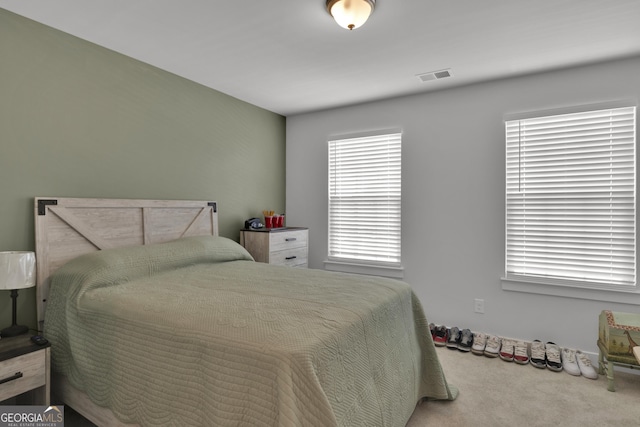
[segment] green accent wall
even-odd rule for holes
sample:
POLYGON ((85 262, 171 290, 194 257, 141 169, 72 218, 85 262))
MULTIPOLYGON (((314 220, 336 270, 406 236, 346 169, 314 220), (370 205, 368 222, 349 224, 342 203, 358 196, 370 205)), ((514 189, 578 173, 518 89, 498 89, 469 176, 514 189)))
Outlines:
MULTIPOLYGON (((220 234, 236 240, 246 217, 260 216, 263 208, 283 212, 285 205, 285 117, 263 109, 159 69, 4 10, 0 8, 0 251, 35 250, 33 198, 37 196, 156 199, 209 200, 218 202, 220 234)), ((18 323, 35 327, 35 289, 21 290, 18 302, 18 323)), ((11 324, 11 299, 8 291, 0 291, 0 329, 11 324)))

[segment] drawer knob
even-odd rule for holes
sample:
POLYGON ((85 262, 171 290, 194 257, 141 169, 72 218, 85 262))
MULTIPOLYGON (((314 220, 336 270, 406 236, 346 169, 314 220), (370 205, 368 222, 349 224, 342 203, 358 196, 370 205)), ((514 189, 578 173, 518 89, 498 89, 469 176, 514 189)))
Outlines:
POLYGON ((295 259, 298 257, 294 255, 294 256, 285 257, 286 260, 290 260, 295 259))
POLYGON ((284 240, 288 242, 291 241, 295 241, 298 239, 294 237, 290 237, 292 238, 287 238, 284 240))
POLYGON ((6 383, 11 381, 16 380, 23 377, 23 373, 22 372, 18 372, 13 375, 13 376, 2 379, 0 379, 0 384, 6 383))

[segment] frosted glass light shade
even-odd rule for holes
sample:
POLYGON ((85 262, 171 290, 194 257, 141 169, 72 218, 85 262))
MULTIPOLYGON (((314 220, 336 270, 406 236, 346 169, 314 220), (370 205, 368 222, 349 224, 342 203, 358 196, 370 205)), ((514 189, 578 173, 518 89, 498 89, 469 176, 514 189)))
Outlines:
POLYGON ((375 6, 375 0, 327 0, 326 6, 328 11, 339 25, 344 28, 351 30, 358 28, 364 24, 372 13, 375 6))
POLYGON ((35 286, 35 254, 32 252, 11 251, 9 252, 0 252, 0 290, 9 290, 29 288, 35 286))

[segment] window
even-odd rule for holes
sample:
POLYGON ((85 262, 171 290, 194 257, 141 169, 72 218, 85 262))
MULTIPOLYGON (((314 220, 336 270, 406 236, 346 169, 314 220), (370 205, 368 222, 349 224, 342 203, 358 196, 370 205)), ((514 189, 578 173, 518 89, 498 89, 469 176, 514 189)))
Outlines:
POLYGON ((635 128, 636 106, 506 121, 506 279, 538 279, 547 284, 610 290, 635 290, 636 276, 635 183, 635 128))
POLYGON ((394 267, 399 267, 401 259, 401 133, 390 134, 335 140, 329 141, 329 214, 328 253, 329 261, 394 267))

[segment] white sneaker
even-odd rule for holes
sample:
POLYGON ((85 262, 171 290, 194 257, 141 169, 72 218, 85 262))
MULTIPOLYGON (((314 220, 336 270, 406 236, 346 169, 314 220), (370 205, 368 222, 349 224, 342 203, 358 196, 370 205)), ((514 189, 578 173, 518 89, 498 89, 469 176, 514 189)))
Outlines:
POLYGON ((576 351, 568 348, 562 348, 562 365, 564 370, 568 373, 575 376, 580 376, 581 372, 576 360, 576 351))
POLYGON ((479 332, 481 333, 475 333, 474 336, 473 344, 471 350, 471 352, 478 355, 482 355, 484 352, 486 346, 487 340, 487 335, 483 333, 479 332))
POLYGON ((500 351, 501 343, 501 338, 497 336, 493 335, 488 335, 487 338, 486 346, 484 351, 484 355, 490 357, 498 357, 500 351))
POLYGON ((515 344, 514 354, 513 361, 519 364, 528 364, 529 362, 528 347, 526 342, 521 341, 517 341, 515 344))
POLYGON ((598 379, 598 375, 595 369, 594 369, 588 356, 578 350, 576 353, 577 363, 580 370, 581 374, 587 378, 592 379, 598 379))

